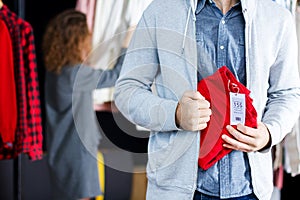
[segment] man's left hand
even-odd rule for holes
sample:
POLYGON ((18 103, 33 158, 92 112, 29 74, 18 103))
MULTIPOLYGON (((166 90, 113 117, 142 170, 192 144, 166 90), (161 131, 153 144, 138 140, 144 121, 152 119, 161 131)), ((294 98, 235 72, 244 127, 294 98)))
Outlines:
POLYGON ((241 124, 238 124, 236 129, 229 125, 226 127, 228 131, 233 137, 234 138, 231 138, 223 133, 222 138, 224 140, 225 144, 223 145, 224 147, 245 152, 249 152, 258 151, 262 149, 268 145, 270 140, 270 134, 266 126, 261 122, 259 122, 257 128, 253 128, 245 126, 241 124))

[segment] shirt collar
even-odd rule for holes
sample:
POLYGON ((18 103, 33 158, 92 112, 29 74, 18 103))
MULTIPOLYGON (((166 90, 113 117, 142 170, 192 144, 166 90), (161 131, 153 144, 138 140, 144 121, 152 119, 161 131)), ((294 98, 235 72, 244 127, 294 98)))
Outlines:
POLYGON ((196 10, 196 15, 199 14, 199 13, 205 5, 206 1, 212 1, 210 0, 198 0, 198 2, 196 10))
MULTIPOLYGON (((196 9, 196 13, 195 11, 196 15, 199 14, 199 13, 203 8, 204 7, 206 2, 211 4, 215 4, 216 3, 212 0, 198 0, 197 8, 196 9)), ((241 3, 241 1, 237 2, 234 6, 240 5, 241 3)))

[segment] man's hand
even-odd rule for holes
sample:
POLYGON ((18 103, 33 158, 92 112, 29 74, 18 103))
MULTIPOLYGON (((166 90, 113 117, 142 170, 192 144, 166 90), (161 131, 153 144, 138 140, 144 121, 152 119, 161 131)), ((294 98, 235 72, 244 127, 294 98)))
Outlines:
POLYGON ((238 124, 236 129, 229 125, 226 127, 228 131, 233 137, 234 138, 231 138, 226 135, 222 135, 222 138, 225 142, 224 147, 245 152, 250 152, 257 151, 261 150, 270 144, 270 134, 266 126, 261 122, 259 122, 258 125, 257 129, 255 128, 248 127, 241 124, 238 124))
POLYGON ((183 95, 177 106, 175 120, 176 118, 176 124, 181 128, 185 130, 194 131, 202 130, 203 129, 207 127, 207 123, 210 119, 211 111, 210 107, 210 103, 198 92, 190 91, 186 91, 183 95))

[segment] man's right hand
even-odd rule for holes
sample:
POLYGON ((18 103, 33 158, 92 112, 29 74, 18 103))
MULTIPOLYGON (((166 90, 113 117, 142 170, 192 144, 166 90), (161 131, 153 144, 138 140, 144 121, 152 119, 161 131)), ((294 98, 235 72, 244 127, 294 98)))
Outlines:
POLYGON ((177 126, 185 130, 192 131, 196 131, 205 129, 207 127, 207 123, 210 119, 211 111, 210 107, 210 103, 197 91, 186 91, 183 95, 178 104, 176 110, 176 114, 175 118, 177 126))

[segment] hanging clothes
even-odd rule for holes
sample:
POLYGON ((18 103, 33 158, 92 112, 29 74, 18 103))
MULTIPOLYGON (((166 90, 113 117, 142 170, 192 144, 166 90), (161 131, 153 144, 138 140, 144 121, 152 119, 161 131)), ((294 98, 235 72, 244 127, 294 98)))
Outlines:
POLYGON ((11 37, 12 43, 14 62, 16 88, 17 102, 17 129, 12 150, 3 149, 3 144, 0 144, 0 159, 9 159, 17 157, 21 153, 26 153, 31 160, 36 160, 41 159, 43 154, 42 145, 43 136, 42 135, 42 127, 41 108, 38 77, 36 58, 34 35, 32 27, 29 23, 18 16, 5 5, 4 4, 0 10, 0 19, 4 21, 9 31, 11 37))
POLYGON ((82 12, 86 14, 87 22, 88 26, 90 31, 93 32, 94 20, 94 19, 96 0, 79 0, 76 2, 76 6, 75 9, 82 12))
POLYGON ((0 51, 0 100, 0 134, 4 148, 11 148, 15 138, 15 134, 17 125, 17 111, 16 90, 14 74, 13 54, 12 43, 9 32, 4 22, 0 19, 0 36, 1 40, 0 51))
MULTIPOLYGON (((112 0, 108 1, 100 0, 102 1, 97 1, 95 10, 94 19, 94 25, 92 35, 93 51, 89 59, 90 64, 96 68, 107 69, 113 68, 116 63, 117 59, 120 55, 122 45, 126 37, 128 32, 132 27, 136 26, 143 12, 152 0, 112 0)), ((94 102, 97 104, 101 104, 105 102, 109 102, 113 100, 113 96, 114 88, 98 89, 94 91, 94 102)))

